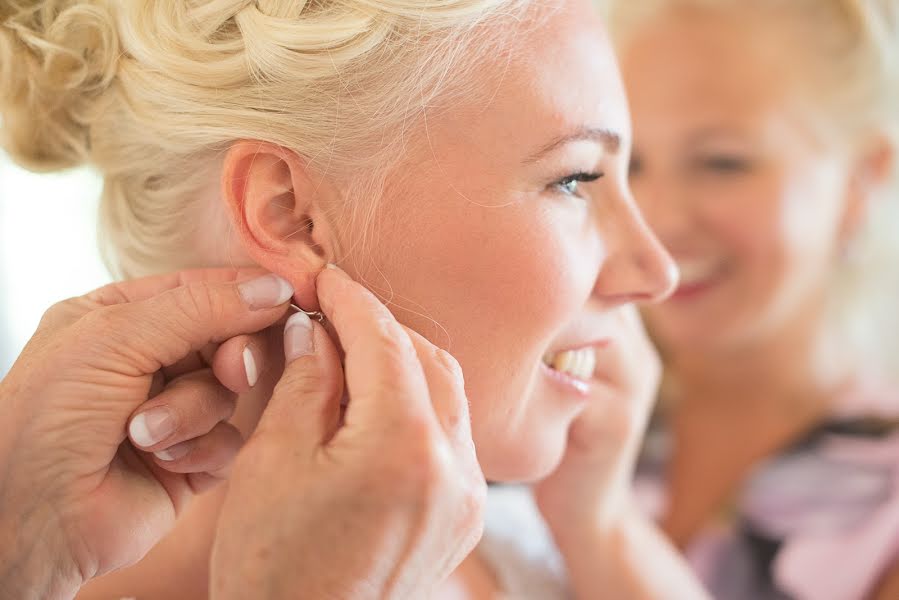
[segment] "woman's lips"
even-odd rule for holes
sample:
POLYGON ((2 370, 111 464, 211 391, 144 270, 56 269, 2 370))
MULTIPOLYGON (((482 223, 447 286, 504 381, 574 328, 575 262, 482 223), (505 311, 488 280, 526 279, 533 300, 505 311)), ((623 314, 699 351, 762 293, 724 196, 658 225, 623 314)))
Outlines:
POLYGON ((681 284, 672 295, 669 299, 677 301, 684 301, 696 299, 715 286, 718 280, 707 280, 705 281, 697 282, 686 284, 681 284))
POLYGON ((680 284, 670 299, 674 301, 684 301, 693 300, 703 295, 718 284, 722 279, 726 269, 723 263, 719 260, 703 260, 699 261, 684 261, 678 263, 681 274, 681 280, 680 284))
POLYGON ((559 386, 565 391, 569 393, 574 393, 585 398, 590 395, 591 387, 590 382, 577 379, 565 373, 556 370, 548 366, 544 363, 541 363, 541 369, 544 373, 555 385, 559 386))

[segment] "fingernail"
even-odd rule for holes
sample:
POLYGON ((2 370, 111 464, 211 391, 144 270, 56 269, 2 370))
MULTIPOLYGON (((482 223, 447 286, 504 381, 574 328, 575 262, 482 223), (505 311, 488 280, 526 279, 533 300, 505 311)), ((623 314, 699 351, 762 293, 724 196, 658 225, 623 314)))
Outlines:
POLYGON ((138 414, 132 419, 129 426, 129 433, 132 440, 138 445, 144 447, 149 447, 164 440, 174 432, 176 424, 172 413, 167 407, 158 407, 138 414))
POLYGON ((305 313, 301 312, 293 315, 286 321, 284 337, 285 356, 287 363, 291 362, 302 356, 312 354, 314 350, 313 339, 313 332, 311 319, 305 313))
POLYGON ((243 300, 253 309, 261 309, 272 308, 284 303, 291 299, 294 293, 294 289, 288 281, 274 274, 268 274, 240 284, 238 290, 243 300))
POLYGON ((244 349, 242 354, 246 377, 250 388, 254 387, 258 380, 258 372, 256 363, 250 347, 246 346, 244 349))
POLYGON ((154 453, 156 457, 163 461, 173 461, 181 458, 187 454, 190 449, 184 444, 178 444, 165 450, 161 450, 154 453))

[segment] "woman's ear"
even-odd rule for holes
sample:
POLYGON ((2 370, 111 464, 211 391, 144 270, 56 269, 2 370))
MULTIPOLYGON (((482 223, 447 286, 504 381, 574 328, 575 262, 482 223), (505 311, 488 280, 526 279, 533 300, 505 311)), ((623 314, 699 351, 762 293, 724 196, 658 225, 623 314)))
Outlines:
POLYGON ((878 137, 863 150, 855 164, 850 183, 848 203, 843 216, 843 221, 840 232, 841 241, 844 245, 848 245, 858 232, 865 220, 872 202, 876 202, 877 191, 888 185, 894 172, 896 156, 894 147, 889 140, 883 137, 878 137))
POLYGON ((294 286, 296 302, 305 310, 319 310, 314 277, 335 257, 333 232, 326 219, 328 205, 333 206, 336 195, 328 183, 309 170, 305 161, 295 153, 277 145, 256 141, 240 141, 231 146, 225 157, 222 174, 223 197, 231 221, 245 250, 258 265, 285 278, 294 286))

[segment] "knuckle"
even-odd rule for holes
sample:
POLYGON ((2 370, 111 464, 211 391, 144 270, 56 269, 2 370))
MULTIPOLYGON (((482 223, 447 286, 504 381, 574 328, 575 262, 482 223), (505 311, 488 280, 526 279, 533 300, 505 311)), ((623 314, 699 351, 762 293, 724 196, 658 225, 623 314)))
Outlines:
POLYGON ((53 304, 44 312, 41 320, 41 324, 48 324, 65 318, 75 312, 75 307, 76 299, 71 298, 65 300, 59 301, 53 304))
POLYGON ((154 372, 159 365, 147 358, 143 350, 144 340, 134 335, 133 328, 134 316, 126 305, 111 305, 89 312, 76 322, 71 329, 72 337, 69 342, 74 347, 79 348, 78 356, 83 360, 89 357, 97 358, 102 356, 115 357, 114 361, 118 368, 127 368, 130 373, 134 368, 141 372, 154 372))
POLYGON ((216 415, 220 421, 227 421, 231 419, 236 410, 237 398, 236 394, 221 386, 216 386, 216 404, 217 408, 216 415))
POLYGON ((120 333, 123 320, 127 318, 124 307, 120 305, 114 305, 101 308, 87 313, 77 322, 76 335, 81 343, 89 346, 94 341, 106 338, 108 342, 117 340, 120 333))
POLYGON ((123 289, 124 284, 120 282, 112 282, 85 295, 83 298, 94 304, 106 305, 110 305, 129 302, 128 296, 123 289))
POLYGON ((396 384, 403 381, 408 381, 409 374, 416 374, 421 372, 421 364, 412 342, 405 333, 386 323, 377 328, 373 333, 374 337, 371 341, 377 345, 377 360, 380 364, 378 366, 384 380, 396 384))
POLYGON ((463 530, 481 532, 483 527, 486 507, 487 487, 486 482, 482 481, 476 482, 466 489, 460 502, 459 517, 463 530))
POLYGON ((386 355, 394 358, 399 362, 405 362, 411 360, 417 360, 417 355, 414 346, 409 337, 392 317, 381 317, 377 319, 374 334, 380 346, 386 355))
POLYGON ((176 307, 184 316, 193 321, 205 320, 210 317, 215 317, 219 314, 217 311, 218 307, 216 302, 206 285, 198 282, 194 282, 183 286, 177 289, 173 295, 173 301, 176 307))
POLYGON ((209 376, 202 379, 191 381, 190 385, 184 384, 181 403, 191 403, 185 406, 191 408, 190 412, 195 415, 202 423, 217 422, 229 419, 233 414, 236 404, 236 395, 209 376))
POLYGON ((275 387, 274 395, 288 395, 293 396, 326 393, 332 391, 336 380, 320 363, 317 355, 308 355, 296 360, 275 387))
POLYGON ((464 388, 464 375, 461 366, 456 358, 446 351, 435 346, 433 355, 435 360, 448 374, 453 381, 464 388))
POLYGON ((404 425, 402 436, 404 443, 395 449, 394 455, 396 458, 390 461, 389 468, 397 471, 390 478, 400 485, 402 490, 416 495, 429 492, 442 485, 444 468, 443 450, 438 446, 441 441, 435 434, 433 425, 423 420, 414 420, 404 425))

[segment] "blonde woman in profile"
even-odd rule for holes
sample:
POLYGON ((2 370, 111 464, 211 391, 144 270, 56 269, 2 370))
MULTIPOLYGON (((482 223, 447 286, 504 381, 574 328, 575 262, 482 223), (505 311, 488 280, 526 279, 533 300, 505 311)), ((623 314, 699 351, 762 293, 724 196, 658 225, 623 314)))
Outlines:
MULTIPOLYGON (((675 284, 674 265, 642 220, 626 185, 631 129, 617 66, 595 6, 587 0, 552 2, 513 0, 193 0, 188 2, 87 0, 16 1, 0 3, 0 98, 6 147, 20 163, 43 171, 89 163, 103 175, 102 225, 113 266, 128 279, 192 267, 257 266, 283 278, 269 281, 305 310, 325 312, 328 329, 297 312, 282 334, 226 341, 246 365, 239 396, 199 394, 193 406, 157 395, 128 421, 127 457, 157 476, 208 470, 210 453, 251 438, 238 456, 230 480, 183 508, 172 532, 132 568, 108 574, 83 588, 81 598, 315 597, 322 598, 419 597, 471 598, 692 598, 704 595, 673 551, 628 501, 631 472, 658 376, 658 365, 633 306, 663 299, 675 284), (499 506, 477 495, 486 480, 534 485, 502 487, 499 506), (284 368, 285 354, 290 368, 313 369, 271 393, 284 368), (474 548, 486 510, 483 542, 474 548)), ((112 522, 113 539, 65 539, 79 550, 85 580, 126 562, 110 554, 114 542, 141 549, 112 522)), ((119 504, 137 533, 180 508, 165 500, 144 522, 119 504)), ((65 504, 55 507, 61 532, 93 531, 65 504)), ((20 362, 12 376, 30 383, 2 389, 39 389, 32 360, 20 362)), ((189 314, 222 307, 182 291, 180 306, 189 314)))
POLYGON ((714 596, 723 600, 789 598, 808 600, 893 599, 899 595, 899 387, 877 368, 877 334, 889 336, 896 309, 878 313, 877 298, 893 289, 897 227, 896 149, 899 138, 899 3, 892 0, 711 0, 622 0, 614 5, 613 25, 636 129, 630 179, 638 204, 683 271, 680 286, 668 302, 644 309, 647 324, 664 357, 665 375, 661 403, 637 481, 673 541, 687 553, 714 596), (875 323, 873 331, 859 328, 868 318, 875 323))

